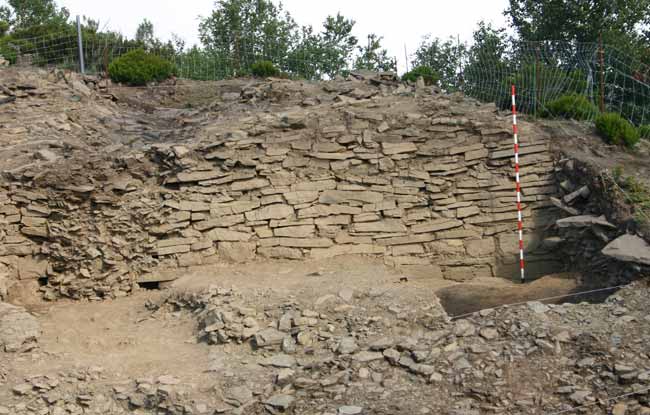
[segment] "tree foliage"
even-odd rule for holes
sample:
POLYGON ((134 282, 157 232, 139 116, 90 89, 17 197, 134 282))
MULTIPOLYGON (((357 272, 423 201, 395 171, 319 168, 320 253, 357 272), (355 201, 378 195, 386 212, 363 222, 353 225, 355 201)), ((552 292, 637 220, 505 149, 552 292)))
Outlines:
POLYGON ((8 6, 0 6, 0 20, 4 21, 11 30, 16 31, 25 31, 40 25, 57 26, 61 26, 66 24, 69 18, 69 12, 65 7, 59 8, 53 0, 7 0, 8 6))
POLYGON ((338 74, 344 73, 349 66, 351 57, 358 44, 358 40, 352 33, 356 21, 346 18, 340 14, 334 16, 328 16, 323 24, 323 30, 315 34, 312 26, 304 26, 300 28, 297 42, 288 54, 285 69, 289 72, 310 79, 320 79, 324 77, 332 78, 338 74))
POLYGON ((296 32, 297 26, 292 17, 279 6, 268 0, 218 0, 215 5, 215 9, 209 17, 202 19, 199 26, 199 33, 201 41, 207 50, 215 56, 232 60, 232 66, 235 71, 250 67, 252 63, 258 60, 270 60, 275 57, 286 57, 296 40, 296 32))
POLYGON ((369 34, 367 45, 358 46, 359 54, 355 61, 354 66, 355 69, 362 69, 376 71, 397 71, 397 63, 395 58, 388 55, 388 51, 381 46, 381 40, 383 39, 375 34, 369 34))
POLYGON ((145 49, 151 49, 154 45, 157 40, 154 34, 154 26, 152 22, 145 18, 139 25, 136 31, 135 37, 135 41, 142 45, 145 49))
POLYGON ((338 74, 343 74, 351 67, 385 70, 394 68, 395 63, 381 46, 381 38, 376 35, 370 35, 368 45, 360 46, 353 32, 355 21, 340 14, 327 17, 320 32, 315 31, 312 26, 299 26, 289 13, 269 0, 218 0, 211 15, 201 21, 199 28, 200 38, 206 52, 218 62, 226 65, 225 70, 232 76, 243 74, 256 61, 267 60, 272 62, 283 71, 293 75, 313 79, 331 78, 338 74))
POLYGON ((602 33, 607 42, 617 39, 612 36, 619 35, 629 36, 637 33, 642 26, 650 22, 650 0, 509 0, 509 8, 504 12, 521 39, 528 41, 557 40, 566 41, 591 42, 597 41, 602 33))
MULTIPOLYGON (((615 102, 617 110, 630 120, 641 123, 650 113, 650 48, 648 28, 650 24, 650 0, 509 0, 509 6, 505 13, 517 34, 512 55, 514 60, 519 60, 518 50, 530 49, 530 42, 544 42, 555 59, 541 62, 547 66, 566 71, 572 65, 581 67, 583 80, 592 84, 591 92, 602 93, 607 102, 615 102), (602 41, 602 57, 606 65, 603 69, 596 60, 601 58, 598 51, 591 49, 590 54, 585 56, 583 42, 596 43, 602 41), (605 76, 605 90, 601 92, 597 78, 590 74, 597 70, 595 76, 605 76)), ((574 91, 585 94, 586 90, 574 91)))
POLYGON ((493 74, 493 79, 503 79, 509 75, 512 64, 509 54, 511 42, 503 28, 497 29, 492 26, 481 21, 473 34, 473 43, 467 50, 467 61, 462 76, 462 82, 463 90, 469 95, 485 101, 495 101, 495 89, 503 85, 503 81, 492 82, 487 76, 486 69, 493 74))
POLYGON ((461 79, 462 65, 466 58, 467 46, 452 38, 443 41, 437 38, 424 37, 420 45, 416 51, 415 56, 411 63, 413 67, 422 66, 427 66, 440 76, 440 86, 447 91, 456 91, 460 89, 461 83, 461 79))

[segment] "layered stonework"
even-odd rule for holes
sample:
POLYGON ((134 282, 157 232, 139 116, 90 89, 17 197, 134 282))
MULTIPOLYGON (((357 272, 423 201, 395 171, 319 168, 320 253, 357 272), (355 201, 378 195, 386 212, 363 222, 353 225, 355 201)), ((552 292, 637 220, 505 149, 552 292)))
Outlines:
MULTIPOLYGON (((134 283, 165 280, 157 271, 170 267, 184 267, 226 261, 249 261, 267 258, 298 260, 331 258, 341 255, 370 255, 382 257, 389 266, 428 266, 432 275, 463 282, 478 277, 514 277, 517 270, 516 204, 510 119, 491 106, 426 90, 415 93, 393 83, 392 87, 381 85, 372 99, 354 99, 341 95, 332 103, 296 105, 281 112, 258 112, 232 120, 202 122, 191 142, 152 145, 148 150, 138 153, 109 155, 111 162, 61 162, 49 168, 52 173, 6 180, 0 191, 0 259, 6 272, 21 280, 40 278, 46 296, 96 297, 122 295, 130 291, 134 283)), ((539 275, 560 265, 542 242, 545 228, 559 217, 560 210, 549 201, 557 192, 548 137, 531 124, 523 123, 521 151, 523 190, 523 210, 530 273, 539 275)))

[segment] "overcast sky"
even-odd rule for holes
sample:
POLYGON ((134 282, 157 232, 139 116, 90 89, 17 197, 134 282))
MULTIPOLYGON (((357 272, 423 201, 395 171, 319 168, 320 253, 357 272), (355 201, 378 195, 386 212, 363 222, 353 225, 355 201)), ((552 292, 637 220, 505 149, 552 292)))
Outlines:
MULTIPOLYGON (((472 32, 481 19, 502 27, 505 23, 503 12, 509 0, 405 0, 397 1, 375 0, 284 0, 283 5, 300 25, 310 24, 319 29, 327 15, 335 15, 338 11, 357 22, 354 33, 360 40, 372 32, 384 37, 384 45, 392 55, 398 57, 400 71, 404 69, 405 54, 404 49, 405 44, 409 55, 413 53, 423 36, 429 34, 435 37, 459 36, 461 41, 470 41, 472 32)), ((198 42, 198 30, 199 16, 208 16, 214 8, 214 0, 58 0, 58 5, 67 7, 73 16, 79 14, 100 20, 100 27, 107 27, 132 37, 143 18, 148 18, 154 25, 156 35, 166 41, 174 32, 187 41, 188 46, 198 42)))

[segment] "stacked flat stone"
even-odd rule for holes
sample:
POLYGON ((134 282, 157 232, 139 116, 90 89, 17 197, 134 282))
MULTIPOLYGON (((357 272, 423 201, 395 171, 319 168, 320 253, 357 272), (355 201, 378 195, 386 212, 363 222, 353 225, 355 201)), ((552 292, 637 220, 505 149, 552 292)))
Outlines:
MULTIPOLYGON (((508 117, 499 115, 494 106, 426 90, 414 91, 399 84, 372 86, 358 80, 357 84, 375 91, 367 97, 350 98, 350 92, 340 92, 332 102, 301 104, 275 112, 248 113, 238 119, 203 123, 189 142, 152 145, 145 153, 116 155, 111 165, 87 165, 72 172, 65 185, 52 185, 43 178, 7 183, 0 194, 0 217, 4 235, 0 240, 0 260, 22 270, 19 278, 47 278, 46 296, 98 297, 126 295, 135 283, 170 280, 157 270, 227 261, 243 262, 263 258, 292 259, 326 259, 344 254, 381 256, 390 267, 426 267, 432 275, 462 282, 478 277, 509 276, 517 272, 516 205, 514 187, 513 155, 508 117)), ((554 223, 561 213, 549 200, 558 194, 548 136, 531 124, 523 123, 520 153, 526 235, 532 274, 551 271, 561 265, 540 241, 546 224, 554 223)), ((337 89, 326 83, 325 91, 337 89)))

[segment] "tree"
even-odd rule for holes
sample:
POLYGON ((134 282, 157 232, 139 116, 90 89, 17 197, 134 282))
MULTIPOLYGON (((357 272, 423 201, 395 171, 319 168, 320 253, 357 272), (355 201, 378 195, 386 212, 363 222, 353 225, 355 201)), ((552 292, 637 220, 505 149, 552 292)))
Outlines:
POLYGON ((356 22, 351 19, 347 19, 339 13, 335 16, 328 16, 323 24, 324 28, 320 41, 324 53, 321 57, 322 71, 330 77, 333 77, 347 67, 353 52, 357 46, 358 39, 352 35, 352 31, 356 22))
POLYGON ((70 17, 67 8, 58 8, 54 0, 8 0, 8 7, 4 6, 0 7, 0 20, 7 22, 13 31, 17 31, 31 28, 41 25, 61 25, 66 23, 70 17))
POLYGON ((508 55, 510 43, 504 28, 496 29, 491 25, 481 21, 473 34, 473 42, 467 51, 467 62, 462 74, 462 86, 464 93, 484 101, 499 101, 500 97, 495 94, 495 85, 503 85, 505 79, 510 75, 510 64, 508 55))
POLYGON ((144 47, 145 50, 149 50, 153 47, 156 40, 157 40, 154 35, 154 27, 152 22, 145 18, 139 25, 136 31, 135 40, 144 47))
MULTIPOLYGON (((648 66, 650 62, 650 48, 643 32, 650 24, 650 0, 510 0, 510 6, 505 12, 517 33, 522 57, 527 51, 541 49, 545 52, 544 69, 569 72, 571 66, 581 68, 583 72, 584 82, 590 83, 589 92, 581 91, 576 92, 592 94, 594 90, 607 102, 611 102, 630 120, 641 121, 650 110, 647 80, 648 66), (584 60, 594 60, 597 69, 605 78, 604 91, 600 91, 599 77, 595 80, 590 74, 593 67, 585 67, 584 60), (602 39, 604 46, 603 53, 605 69, 600 72, 600 47, 593 45, 602 39)), ((535 79, 536 89, 542 84, 535 79)), ((570 76, 579 76, 574 69, 570 76)), ((535 77, 540 78, 538 68, 535 77)))
POLYGON ((10 26, 10 22, 12 21, 12 11, 6 6, 0 6, 0 37, 5 36, 9 30, 10 26))
POLYGON ((171 42, 173 45, 174 50, 176 54, 181 54, 185 50, 185 46, 186 44, 185 40, 175 33, 171 33, 171 42))
POLYGON ((297 40, 298 33, 296 24, 288 13, 284 12, 281 5, 276 7, 270 0, 217 0, 215 9, 209 17, 202 19, 199 28, 200 39, 205 48, 212 54, 224 62, 232 61, 232 67, 236 74, 247 70, 254 61, 261 60, 270 60, 281 66, 285 63, 288 53, 297 40))
POLYGON ((9 22, 4 20, 1 20, 0 18, 0 37, 2 37, 6 35, 9 30, 9 22))
POLYGON ((334 16, 328 16, 323 24, 323 30, 316 34, 311 26, 303 26, 300 31, 297 42, 290 52, 287 68, 289 72, 311 79, 320 79, 324 77, 332 78, 338 74, 344 73, 349 66, 354 51, 358 42, 356 37, 351 35, 355 22, 338 14, 334 16))
POLYGON ((429 37, 425 37, 416 51, 415 56, 411 63, 413 67, 423 66, 427 66, 433 69, 440 77, 440 84, 442 88, 448 91, 455 91, 459 89, 461 85, 460 75, 462 71, 462 66, 466 59, 467 47, 466 45, 450 38, 444 42, 438 38, 430 39, 429 37))
POLYGON ((397 71, 396 59, 388 55, 388 51, 381 46, 382 37, 380 37, 375 34, 369 34, 367 45, 358 46, 359 55, 356 59, 354 65, 355 69, 363 69, 377 71, 397 71))
POLYGON ((636 35, 644 25, 650 24, 650 0, 509 0, 509 7, 504 14, 509 18, 512 25, 521 39, 527 41, 553 40, 587 42, 596 42, 601 34, 605 37, 605 41, 613 40, 617 35, 636 35))

